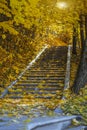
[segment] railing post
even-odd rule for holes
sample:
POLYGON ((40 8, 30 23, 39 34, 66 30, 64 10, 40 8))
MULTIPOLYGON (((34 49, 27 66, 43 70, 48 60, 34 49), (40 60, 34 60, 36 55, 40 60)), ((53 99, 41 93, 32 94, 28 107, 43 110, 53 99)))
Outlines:
POLYGON ((65 94, 65 90, 67 90, 70 86, 70 69, 71 55, 71 50, 72 46, 70 44, 68 47, 67 59, 66 70, 65 81, 64 86, 64 90, 62 100, 65 100, 66 98, 65 94))
POLYGON ((73 46, 69 45, 68 48, 67 59, 66 72, 65 79, 65 83, 64 90, 70 87, 70 68, 71 56, 71 47, 73 46))

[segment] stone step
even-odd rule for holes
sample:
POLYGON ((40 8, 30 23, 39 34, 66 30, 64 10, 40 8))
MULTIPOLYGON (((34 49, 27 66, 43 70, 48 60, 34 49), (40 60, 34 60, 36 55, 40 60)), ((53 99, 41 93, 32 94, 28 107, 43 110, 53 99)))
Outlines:
POLYGON ((55 70, 57 71, 51 71, 39 70, 33 70, 35 71, 30 70, 32 71, 27 71, 26 74, 55 74, 53 75, 58 74, 60 74, 65 75, 65 71, 61 71, 55 70))
POLYGON ((58 111, 58 114, 60 115, 51 116, 41 117, 35 118, 28 124, 28 128, 31 130, 87 130, 87 126, 82 126, 82 124, 78 123, 78 125, 77 125, 73 123, 72 125, 73 120, 77 120, 75 121, 78 122, 80 121, 76 119, 79 118, 81 122, 82 118, 78 115, 79 116, 74 115, 68 116, 69 115, 64 115, 60 107, 58 111))
MULTIPOLYGON (((43 96, 44 95, 39 95, 35 96, 37 95, 32 95, 32 98, 45 99, 49 99, 53 98, 60 99, 61 97, 61 95, 60 95, 56 97, 56 95, 52 95, 52 96, 47 95, 43 96)), ((29 96, 27 95, 28 96, 24 95, 10 95, 5 98, 16 99, 21 99, 24 98, 22 99, 27 98, 31 98, 29 94, 29 96)))
POLYGON ((54 67, 46 65, 47 66, 42 66, 38 65, 40 66, 33 66, 27 70, 32 70, 30 69, 34 70, 38 69, 42 69, 49 70, 47 69, 53 70, 57 70, 59 67, 60 70, 64 70, 65 66, 66 65, 61 65, 61 67, 59 66, 54 67), (64 67, 64 68, 63 69, 63 67, 64 67))
POLYGON ((48 73, 47 74, 41 73, 28 73, 24 74, 24 77, 33 77, 31 76, 36 77, 36 76, 39 77, 41 76, 42 78, 43 76, 46 77, 50 76, 51 77, 56 77, 54 76, 59 77, 65 77, 65 75, 63 74, 51 73, 52 74, 48 73))
POLYGON ((7 98, 12 98, 12 99, 31 98, 32 97, 32 98, 48 99, 48 98, 51 99, 51 98, 55 98, 58 99, 61 98, 62 96, 61 94, 57 95, 56 94, 50 94, 50 95, 49 94, 46 94, 44 95, 44 94, 42 95, 37 93, 32 93, 32 94, 31 93, 26 95, 26 94, 20 94, 18 95, 19 94, 12 93, 6 96, 6 100, 7 98), (31 94, 31 95, 30 94, 31 94))
POLYGON ((49 77, 50 79, 50 77, 54 78, 62 78, 63 76, 63 80, 65 76, 63 75, 62 74, 61 77, 59 76, 61 75, 47 75, 48 76, 44 75, 32 75, 30 76, 25 74, 24 76, 23 74, 23 77, 34 78, 44 78, 49 77))
POLYGON ((58 68, 63 69, 61 68, 65 66, 65 64, 60 63, 59 65, 57 64, 52 65, 54 64, 43 64, 39 63, 41 64, 35 66, 34 64, 31 68, 58 68))
MULTIPOLYGON (((11 99, 23 99, 21 98, 25 99, 28 98, 29 99, 31 97, 18 96, 10 96, 6 98, 11 99)), ((55 96, 36 96, 33 98, 44 99, 50 99, 55 98, 55 96)), ((57 96, 59 97, 56 97, 56 99, 60 99, 61 97, 62 96, 57 96)))
MULTIPOLYGON (((36 91, 37 92, 33 91, 23 91, 25 92, 21 91, 22 92, 18 91, 16 91, 12 90, 14 91, 9 91, 8 94, 15 95, 13 94, 18 95, 22 94, 20 95, 27 94, 37 94, 41 95, 44 94, 48 95, 49 94, 49 92, 47 91, 43 92, 45 91, 42 92, 36 91)), ((50 93, 51 94, 55 95, 57 92, 53 91, 55 92, 50 92, 50 93)))
POLYGON ((31 74, 35 75, 33 74, 42 75, 40 74, 47 75, 49 74, 50 75, 56 75, 54 74, 58 75, 62 76, 60 75, 65 75, 65 71, 57 71, 59 70, 54 71, 48 70, 49 71, 41 70, 36 70, 32 71, 27 71, 25 74, 33 75, 31 74))
POLYGON ((52 99, 54 97, 52 96, 35 96, 35 98, 46 99, 52 99))
POLYGON ((58 80, 60 81, 56 80, 20 80, 19 83, 36 83, 40 84, 43 83, 47 83, 48 85, 48 83, 52 84, 56 83, 60 84, 64 84, 64 81, 58 80))
MULTIPOLYGON (((37 68, 35 69, 28 69, 27 72, 48 72, 48 71, 44 69, 37 68)), ((50 73, 55 72, 61 72, 61 73, 65 72, 65 70, 61 71, 60 69, 59 71, 57 67, 57 70, 51 71, 52 70, 49 71, 50 73)))
POLYGON ((27 76, 34 77, 38 76, 36 77, 40 76, 39 77, 41 76, 42 78, 43 76, 48 77, 46 76, 55 77, 64 77, 66 76, 64 74, 60 74, 62 75, 55 73, 51 74, 47 73, 47 74, 42 73, 38 73, 30 74, 27 73, 22 76, 24 76, 29 77, 27 76))
POLYGON ((64 68, 66 67, 61 66, 61 68, 59 67, 51 67, 45 66, 47 67, 41 66, 43 67, 32 67, 29 69, 27 70, 32 70, 30 69, 35 70, 46 70, 46 71, 50 70, 54 70, 55 71, 59 69, 59 71, 65 71, 64 68))
POLYGON ((55 86, 59 87, 63 86, 63 84, 61 85, 57 83, 51 83, 53 84, 47 83, 48 84, 44 83, 39 83, 41 84, 35 83, 29 83, 31 84, 26 83, 20 84, 18 83, 14 86, 27 86, 25 87, 29 86, 27 87, 36 86, 44 86, 48 87, 51 86, 55 87, 55 86))
POLYGON ((64 77, 55 77, 57 76, 53 77, 43 77, 45 76, 41 77, 36 77, 38 76, 34 77, 33 76, 31 77, 26 77, 28 81, 29 80, 59 80, 57 81, 62 80, 64 81, 64 77))
POLYGON ((21 87, 22 86, 18 87, 14 87, 13 89, 15 92, 18 88, 19 89, 22 91, 30 91, 28 92, 34 91, 38 92, 39 91, 58 91, 56 90, 60 91, 58 90, 63 90, 64 86, 58 87, 51 87, 49 86, 48 88, 42 87, 44 88, 40 87, 42 88, 38 87, 23 87, 25 86, 21 87))
POLYGON ((56 65, 60 67, 62 66, 60 65, 65 65, 65 62, 62 60, 60 60, 56 59, 58 60, 52 59, 45 62, 44 60, 44 62, 40 60, 39 59, 39 63, 37 60, 37 63, 32 65, 34 68, 35 64, 37 66, 56 66, 56 65))
POLYGON ((19 79, 19 82, 23 81, 21 82, 25 81, 25 83, 28 82, 32 82, 35 83, 33 82, 39 83, 40 82, 53 83, 57 83, 55 82, 60 83, 64 83, 64 78, 50 78, 50 79, 47 77, 46 76, 44 80, 44 77, 40 78, 35 78, 37 77, 33 78, 30 78, 26 77, 28 78, 22 77, 20 81, 19 79))
POLYGON ((44 88, 40 88, 36 87, 38 88, 30 87, 25 87, 27 88, 22 88, 22 90, 28 90, 26 91, 32 90, 37 91, 44 90, 51 91, 62 90, 64 88, 62 87, 63 88, 55 87, 44 88))

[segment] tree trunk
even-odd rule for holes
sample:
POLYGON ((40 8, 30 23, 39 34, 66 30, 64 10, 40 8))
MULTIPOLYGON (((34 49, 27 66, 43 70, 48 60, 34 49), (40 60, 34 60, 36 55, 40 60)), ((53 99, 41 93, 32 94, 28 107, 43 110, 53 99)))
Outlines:
POLYGON ((11 8, 10 5, 10 0, 7 0, 7 4, 9 8, 11 8))
POLYGON ((83 21, 83 17, 84 16, 80 15, 80 34, 81 42, 82 52, 84 48, 84 38, 85 40, 84 35, 84 28, 83 23, 84 25, 83 21))
POLYGON ((73 27, 73 44, 72 53, 76 55, 77 54, 76 50, 77 38, 77 33, 76 35, 77 32, 75 27, 73 27))
POLYGON ((80 88, 84 87, 87 82, 87 41, 85 44, 84 51, 82 53, 80 63, 78 68, 76 77, 73 87, 74 92, 77 94, 79 93, 80 88))
POLYGON ((86 41, 87 39, 87 15, 85 15, 85 31, 86 41))

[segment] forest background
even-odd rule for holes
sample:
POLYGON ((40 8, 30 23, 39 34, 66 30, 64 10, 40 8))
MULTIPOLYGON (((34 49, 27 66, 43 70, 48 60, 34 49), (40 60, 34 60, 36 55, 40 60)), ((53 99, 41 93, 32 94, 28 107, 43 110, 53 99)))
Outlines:
POLYGON ((75 0, 71 1, 72 0, 66 0, 65 3, 63 1, 59 0, 43 0, 45 1, 39 0, 0 0, 0 73, 0 87, 2 88, 1 92, 6 87, 14 80, 16 79, 19 73, 23 71, 24 67, 35 57, 40 50, 45 44, 49 44, 50 46, 57 45, 66 45, 74 43, 73 44, 73 53, 76 53, 76 45, 83 47, 83 41, 87 36, 87 12, 86 8, 87 6, 86 1, 77 0, 77 3, 75 0), (83 31, 84 33, 86 35, 83 35, 83 31), (62 2, 62 5, 59 3, 62 2), (82 36, 81 38, 79 37, 82 36))

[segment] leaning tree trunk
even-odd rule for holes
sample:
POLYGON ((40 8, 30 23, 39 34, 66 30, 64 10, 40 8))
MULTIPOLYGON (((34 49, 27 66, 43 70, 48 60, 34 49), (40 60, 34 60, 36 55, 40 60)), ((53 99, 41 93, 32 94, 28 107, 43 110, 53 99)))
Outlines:
POLYGON ((87 39, 87 15, 85 15, 85 31, 86 41, 87 39))
POLYGON ((73 87, 74 92, 77 94, 79 93, 80 88, 84 87, 87 81, 87 41, 84 43, 86 43, 84 49, 84 51, 82 53, 80 62, 77 73, 75 81, 73 87))
MULTIPOLYGON (((80 62, 77 72, 77 73, 73 87, 74 92, 78 94, 80 89, 80 88, 84 87, 87 81, 87 38, 84 42, 84 31, 83 24, 84 24, 82 18, 82 14, 80 17, 80 32, 81 42, 82 48, 80 62)), ((86 21, 87 22, 85 19, 85 28, 86 32, 85 30, 86 33, 87 31, 86 29, 87 29, 86 27, 87 27, 86 21)))
POLYGON ((76 55, 77 54, 76 50, 77 38, 77 34, 76 27, 73 26, 73 44, 72 53, 76 55))
POLYGON ((84 35, 84 28, 83 24, 84 26, 83 19, 83 15, 80 15, 80 32, 81 44, 82 50, 83 52, 84 44, 84 38, 85 40, 84 35))

